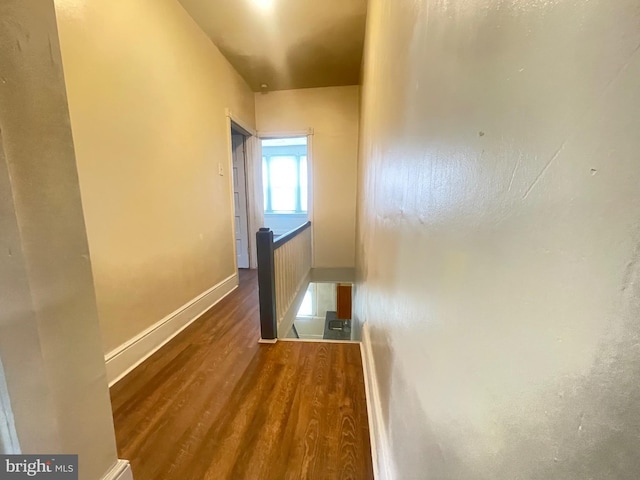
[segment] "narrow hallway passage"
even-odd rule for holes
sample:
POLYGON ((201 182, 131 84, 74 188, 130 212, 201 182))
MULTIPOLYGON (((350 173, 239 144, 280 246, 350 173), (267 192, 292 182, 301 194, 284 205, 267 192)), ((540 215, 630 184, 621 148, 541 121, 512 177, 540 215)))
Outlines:
POLYGON ((111 393, 119 457, 130 460, 136 480, 265 479, 372 479, 372 469, 363 375, 359 344, 280 342, 274 345, 259 345, 257 279, 255 271, 240 271, 240 287, 113 387, 111 393))

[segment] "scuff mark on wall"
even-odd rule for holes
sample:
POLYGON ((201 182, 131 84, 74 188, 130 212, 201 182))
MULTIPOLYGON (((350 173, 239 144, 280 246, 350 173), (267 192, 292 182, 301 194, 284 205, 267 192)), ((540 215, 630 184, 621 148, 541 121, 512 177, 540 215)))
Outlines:
POLYGON ((640 44, 638 44, 631 52, 627 58, 602 89, 601 93, 584 109, 584 113, 580 117, 579 122, 573 126, 571 134, 566 138, 558 149, 529 186, 525 192, 522 198, 526 199, 546 173, 553 163, 563 151, 567 144, 582 127, 583 123, 591 117, 597 105, 601 103, 611 89, 627 70, 629 66, 640 50, 640 44))
POLYGON ((49 46, 49 55, 52 65, 55 65, 55 56, 54 54, 52 42, 50 36, 48 40, 49 46))
POLYGON ((623 276, 621 291, 624 292, 631 288, 635 285, 637 280, 640 275, 640 243, 639 241, 625 269, 623 276))
POLYGON ((517 172, 521 164, 522 160, 522 154, 520 154, 514 166, 509 184, 508 189, 507 191, 510 192, 512 188, 516 175, 517 172))
POLYGON ((394 478, 526 480, 631 479, 640 471, 637 443, 640 432, 640 329, 640 255, 636 233, 640 220, 640 176, 638 124, 640 112, 638 45, 640 38, 638 0, 552 2, 517 0, 457 1, 452 2, 371 0, 363 86, 358 219, 356 313, 369 324, 387 436, 390 440, 394 478), (417 39, 408 49, 405 38, 410 30, 417 39))
POLYGON ((552 156, 524 193, 522 197, 523 200, 526 199, 546 173, 549 169, 553 163, 560 156, 570 138, 566 138, 561 145, 552 156))

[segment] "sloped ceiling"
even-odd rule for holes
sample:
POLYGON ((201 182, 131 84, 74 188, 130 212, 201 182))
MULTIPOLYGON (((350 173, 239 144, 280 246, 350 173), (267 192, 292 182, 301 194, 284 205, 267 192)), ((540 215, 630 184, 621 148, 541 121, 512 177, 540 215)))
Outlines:
POLYGON ((366 0, 179 0, 184 7, 248 83, 254 91, 261 91, 261 84, 268 84, 268 90, 278 90, 327 86, 354 85, 359 83, 365 30, 366 0))

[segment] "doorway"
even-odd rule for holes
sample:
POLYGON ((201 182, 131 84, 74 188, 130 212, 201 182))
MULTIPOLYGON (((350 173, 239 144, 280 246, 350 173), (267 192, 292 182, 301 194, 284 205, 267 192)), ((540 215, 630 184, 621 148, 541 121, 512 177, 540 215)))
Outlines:
POLYGON ((308 147, 308 141, 305 135, 295 137, 270 137, 261 139, 264 212, 264 224, 273 231, 276 238, 306 223, 308 219, 309 188, 308 147))
POLYGON ((248 213, 247 188, 247 142, 248 136, 236 126, 232 123, 231 131, 232 143, 233 196, 234 202, 234 223, 237 263, 238 268, 250 268, 248 213))

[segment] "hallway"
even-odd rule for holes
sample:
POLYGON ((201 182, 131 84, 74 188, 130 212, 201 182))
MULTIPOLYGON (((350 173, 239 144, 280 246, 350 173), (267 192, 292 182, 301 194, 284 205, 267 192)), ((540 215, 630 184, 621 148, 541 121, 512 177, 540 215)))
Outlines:
POLYGON ((198 0, 4 0, 0 2, 0 454, 15 456, 14 461, 0 461, 0 479, 13 474, 15 465, 46 464, 66 454, 77 480, 326 479, 385 480, 624 480, 640 478, 640 64, 640 0, 439 0, 244 0, 221 2, 198 0), (305 307, 306 327, 296 318, 309 284, 324 281, 352 284, 349 325, 336 308, 309 294, 305 307), (295 323, 297 336, 361 338, 363 343, 257 342, 283 336, 295 323), (306 225, 293 236, 269 220, 286 214, 293 225, 306 225), (274 141, 304 144, 306 149, 268 150, 274 141), (262 264, 259 310, 256 271, 237 271, 262 264), (245 138, 234 157, 234 130, 245 138))
POLYGON ((130 460, 136 480, 243 479, 372 479, 372 469, 367 414, 359 344, 283 342, 272 345, 259 345, 257 279, 255 271, 240 271, 240 287, 112 388, 111 395, 119 456, 130 460))

